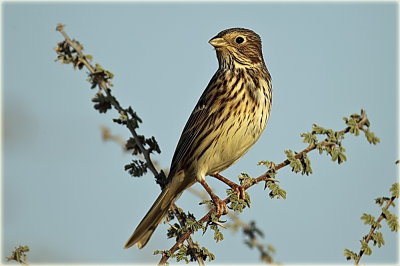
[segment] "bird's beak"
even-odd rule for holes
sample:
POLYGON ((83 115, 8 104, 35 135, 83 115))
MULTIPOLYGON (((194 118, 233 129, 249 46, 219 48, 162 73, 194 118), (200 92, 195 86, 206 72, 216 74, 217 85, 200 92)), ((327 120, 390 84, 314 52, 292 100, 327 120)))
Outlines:
POLYGON ((216 37, 212 38, 209 42, 210 44, 216 48, 219 48, 227 46, 227 42, 222 38, 218 37, 216 37))

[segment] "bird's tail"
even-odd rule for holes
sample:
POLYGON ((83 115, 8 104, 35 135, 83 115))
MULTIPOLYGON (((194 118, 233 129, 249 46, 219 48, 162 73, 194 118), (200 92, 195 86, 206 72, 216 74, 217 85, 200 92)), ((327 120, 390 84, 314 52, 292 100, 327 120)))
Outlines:
POLYGON ((154 232, 158 225, 166 215, 169 209, 172 205, 179 197, 183 191, 187 186, 182 186, 182 183, 179 185, 171 183, 165 187, 152 206, 148 212, 142 220, 126 243, 124 247, 129 248, 136 244, 138 248, 143 248, 147 243, 154 232))

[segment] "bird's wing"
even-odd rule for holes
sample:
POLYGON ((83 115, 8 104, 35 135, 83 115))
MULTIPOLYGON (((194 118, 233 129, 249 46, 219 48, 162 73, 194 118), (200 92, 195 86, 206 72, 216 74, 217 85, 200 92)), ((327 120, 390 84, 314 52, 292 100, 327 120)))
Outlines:
POLYGON ((194 141, 198 138, 199 134, 207 134, 212 126, 211 124, 214 119, 212 119, 212 115, 209 104, 210 104, 208 97, 210 92, 213 88, 211 86, 214 82, 217 77, 217 72, 211 80, 203 93, 194 109, 191 114, 184 128, 176 148, 172 161, 169 176, 171 178, 180 170, 186 165, 186 161, 191 159, 187 158, 188 152, 196 148, 194 145, 198 146, 198 143, 194 141))

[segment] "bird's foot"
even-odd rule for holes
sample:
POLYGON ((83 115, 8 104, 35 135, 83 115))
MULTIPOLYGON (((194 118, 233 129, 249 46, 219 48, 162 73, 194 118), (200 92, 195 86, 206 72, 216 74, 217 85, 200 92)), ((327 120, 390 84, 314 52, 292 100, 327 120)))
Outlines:
POLYGON ((216 209, 216 213, 218 217, 219 217, 228 213, 228 209, 227 205, 225 201, 220 199, 213 191, 205 181, 206 180, 199 180, 200 184, 203 186, 210 196, 216 209))
POLYGON ((213 177, 223 182, 229 186, 232 190, 233 191, 237 194, 238 198, 242 200, 245 200, 245 190, 242 186, 235 183, 224 177, 218 173, 211 175, 213 177))
POLYGON ((240 185, 235 184, 231 186, 232 191, 234 191, 237 195, 239 199, 244 200, 245 200, 245 189, 240 185))
POLYGON ((218 217, 219 217, 228 213, 228 209, 227 205, 225 201, 220 199, 218 196, 214 195, 212 198, 212 200, 216 209, 216 213, 218 217))

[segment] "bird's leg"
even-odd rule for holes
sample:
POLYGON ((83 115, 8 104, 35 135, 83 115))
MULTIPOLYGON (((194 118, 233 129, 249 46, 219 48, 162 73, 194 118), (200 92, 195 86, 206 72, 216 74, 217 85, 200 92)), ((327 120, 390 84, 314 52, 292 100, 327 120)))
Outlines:
POLYGON ((241 186, 235 183, 224 177, 218 173, 216 174, 209 175, 223 182, 229 186, 230 186, 233 191, 236 192, 239 198, 240 199, 244 200, 245 198, 245 189, 241 186))
POLYGON ((206 182, 203 178, 200 182, 201 185, 203 186, 210 196, 216 208, 216 212, 218 217, 220 216, 228 213, 228 209, 226 204, 224 200, 222 200, 213 192, 211 188, 206 182))

